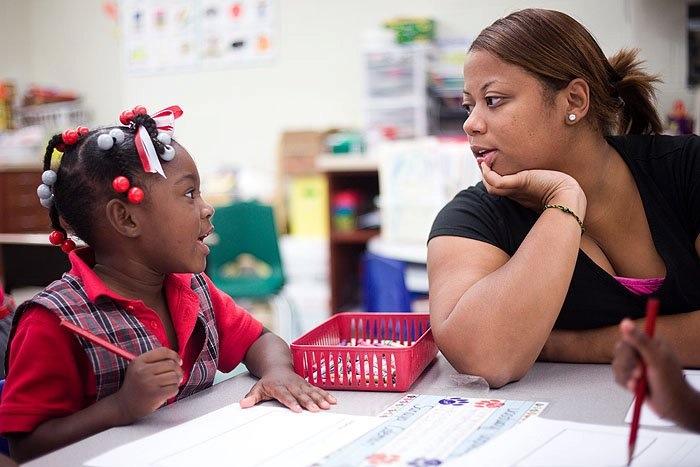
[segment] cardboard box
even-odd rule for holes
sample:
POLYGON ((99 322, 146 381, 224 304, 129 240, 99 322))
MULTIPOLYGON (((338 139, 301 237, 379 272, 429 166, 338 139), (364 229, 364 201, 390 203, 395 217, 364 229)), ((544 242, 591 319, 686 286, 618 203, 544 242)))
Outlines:
POLYGON ((316 164, 317 158, 326 151, 325 141, 327 136, 338 131, 336 128, 322 131, 312 130, 286 131, 282 133, 279 144, 278 161, 279 168, 278 173, 278 188, 274 205, 278 228, 280 234, 288 232, 289 213, 287 209, 289 205, 288 196, 291 177, 310 176, 319 174, 316 164))
POLYGON ((322 175, 312 175, 310 176, 296 176, 290 180, 288 200, 289 204, 288 219, 290 234, 295 236, 316 237, 323 238, 329 236, 328 205, 328 188, 326 178, 322 175))
POLYGON ((286 131, 281 135, 279 155, 280 159, 280 167, 282 175, 301 175, 318 173, 315 164, 316 159, 321 153, 325 152, 325 139, 331 131, 317 131, 308 130, 304 131, 286 131))

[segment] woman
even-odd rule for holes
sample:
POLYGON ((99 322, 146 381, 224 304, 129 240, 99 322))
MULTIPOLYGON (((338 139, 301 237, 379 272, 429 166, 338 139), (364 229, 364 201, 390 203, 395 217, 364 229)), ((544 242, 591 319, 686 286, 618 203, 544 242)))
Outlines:
POLYGON ((634 51, 621 51, 608 61, 590 33, 572 18, 558 11, 530 9, 513 13, 485 28, 471 45, 464 68, 464 106, 469 114, 463 126, 483 173, 483 182, 458 194, 437 216, 427 244, 432 331, 442 352, 459 372, 481 375, 495 388, 522 377, 537 359, 572 362, 610 362, 617 337, 617 325, 624 317, 643 318, 646 296, 655 292, 662 303, 656 331, 670 341, 684 366, 700 366, 700 352, 696 352, 700 331, 700 140, 696 137, 657 136, 662 127, 654 106, 654 84, 658 79, 643 72, 634 51))

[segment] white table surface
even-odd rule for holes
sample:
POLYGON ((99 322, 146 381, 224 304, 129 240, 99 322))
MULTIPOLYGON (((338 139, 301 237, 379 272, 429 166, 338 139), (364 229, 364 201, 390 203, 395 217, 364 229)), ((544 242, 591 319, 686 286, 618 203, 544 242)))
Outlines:
MULTIPOLYGON (((467 388, 459 385, 451 377, 457 373, 441 354, 411 388, 409 392, 450 396, 479 397, 519 400, 543 401, 550 403, 542 416, 546 418, 568 420, 579 422, 625 426, 624 418, 633 397, 614 383, 610 365, 537 363, 521 381, 507 385, 503 388, 486 392, 467 388)), ((76 466, 105 451, 185 422, 237 401, 247 393, 255 379, 245 373, 223 382, 207 390, 162 409, 130 426, 111 429, 37 459, 26 465, 35 466, 76 466)), ((331 391, 340 400, 332 410, 339 413, 362 415, 375 415, 401 397, 403 393, 345 391, 331 391)), ((679 431, 679 428, 666 428, 665 431, 679 431)))

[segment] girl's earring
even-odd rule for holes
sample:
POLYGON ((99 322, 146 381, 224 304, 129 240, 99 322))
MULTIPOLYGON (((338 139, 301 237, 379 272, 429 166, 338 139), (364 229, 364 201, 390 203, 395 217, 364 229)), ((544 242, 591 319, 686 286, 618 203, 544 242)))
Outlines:
POLYGON ((568 115, 568 120, 573 123, 576 119, 576 115, 572 113, 568 115))

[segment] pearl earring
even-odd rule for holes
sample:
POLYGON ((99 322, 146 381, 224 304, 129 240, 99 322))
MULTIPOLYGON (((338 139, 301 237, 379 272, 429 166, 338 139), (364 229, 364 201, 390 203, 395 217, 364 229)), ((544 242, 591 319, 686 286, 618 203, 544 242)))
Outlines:
POLYGON ((572 113, 568 115, 568 119, 570 122, 574 122, 576 119, 576 115, 572 113))

